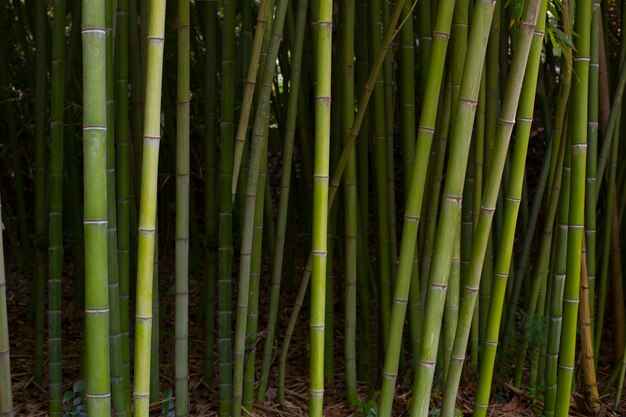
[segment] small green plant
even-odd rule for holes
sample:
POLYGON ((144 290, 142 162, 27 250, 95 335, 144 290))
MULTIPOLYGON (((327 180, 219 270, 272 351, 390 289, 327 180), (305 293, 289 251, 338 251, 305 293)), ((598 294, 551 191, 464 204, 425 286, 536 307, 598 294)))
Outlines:
POLYGON ((363 402, 359 403, 358 410, 363 414, 360 414, 364 417, 376 417, 378 414, 378 403, 374 400, 370 400, 363 402))
POLYGON ((166 417, 175 417, 175 400, 174 395, 172 389, 167 389, 164 394, 164 398, 161 404, 161 416, 166 417))
POLYGON ((82 393, 84 389, 84 380, 77 380, 73 385, 71 390, 66 391, 63 395, 63 407, 62 411, 64 417, 86 417, 85 406, 82 402, 82 393))

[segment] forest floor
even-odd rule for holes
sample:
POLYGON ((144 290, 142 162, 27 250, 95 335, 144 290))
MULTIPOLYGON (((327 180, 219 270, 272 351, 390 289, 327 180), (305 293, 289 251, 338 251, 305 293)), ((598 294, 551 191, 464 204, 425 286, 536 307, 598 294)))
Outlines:
MULTIPOLYGON (((47 416, 47 381, 45 376, 42 386, 37 386, 33 380, 34 334, 32 322, 28 318, 29 284, 15 268, 9 267, 7 280, 14 404, 16 416, 47 416)), ((253 416, 306 416, 308 405, 308 325, 303 314, 296 329, 291 345, 287 368, 286 391, 286 403, 278 406, 276 385, 277 377, 277 357, 274 360, 266 403, 255 405, 253 416)), ((218 404, 217 384, 215 379, 210 386, 204 383, 202 376, 204 347, 201 324, 196 319, 200 285, 192 281, 191 290, 190 333, 190 376, 191 416, 217 416, 218 404)), ((166 263, 160 267, 161 330, 160 343, 160 379, 161 395, 174 386, 174 330, 173 282, 171 266, 166 263)), ((541 416, 542 403, 532 398, 528 393, 515 389, 510 380, 502 380, 496 373, 488 416, 541 416)), ((364 406, 359 409, 348 408, 344 400, 342 340, 338 338, 335 342, 335 384, 325 391, 325 417, 352 416, 375 416, 375 409, 368 409, 372 393, 365 382, 359 385, 360 396, 364 406)), ((76 311, 72 302, 65 302, 63 309, 63 367, 64 389, 71 390, 72 384, 79 379, 82 318, 82 313, 76 311)), ((467 370, 474 375, 469 375, 463 380, 473 382, 461 384, 456 406, 463 416, 470 416, 472 411, 476 377, 475 371, 467 370)), ((410 407, 410 384, 399 384, 394 409, 394 416, 406 416, 410 407)), ((602 400, 605 407, 602 416, 626 416, 626 395, 622 399, 619 410, 612 410, 615 389, 602 400)), ((598 372, 600 388, 611 370, 608 358, 611 352, 603 352, 598 372)), ((570 416, 589 416, 581 401, 573 401, 570 416)), ((280 317, 285 317, 290 313, 293 296, 282 298, 280 317)), ((152 405, 152 416, 166 415, 163 411, 163 403, 168 403, 167 399, 152 405)), ((263 311, 267 311, 267 294, 261 293, 261 316, 260 327, 265 328, 263 311)), ((71 285, 65 285, 65 300, 73 300, 71 285)), ((431 408, 438 409, 441 400, 434 395, 431 408)), ((259 368, 262 348, 258 347, 257 362, 259 368)), ((580 393, 574 392, 574 400, 581 399, 580 393)), ((285 329, 280 329, 279 344, 285 329)), ((343 320, 338 314, 338 322, 343 320)))

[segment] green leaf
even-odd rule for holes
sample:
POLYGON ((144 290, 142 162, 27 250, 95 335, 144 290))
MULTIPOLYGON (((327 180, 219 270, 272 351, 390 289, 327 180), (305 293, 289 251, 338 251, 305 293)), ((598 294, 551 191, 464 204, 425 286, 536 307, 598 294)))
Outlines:
POLYGON ((63 400, 64 402, 68 402, 71 401, 74 395, 75 394, 71 391, 65 391, 63 395, 63 400))
POLYGON ((84 381, 82 380, 77 380, 73 385, 73 392, 76 393, 82 392, 84 388, 84 381))

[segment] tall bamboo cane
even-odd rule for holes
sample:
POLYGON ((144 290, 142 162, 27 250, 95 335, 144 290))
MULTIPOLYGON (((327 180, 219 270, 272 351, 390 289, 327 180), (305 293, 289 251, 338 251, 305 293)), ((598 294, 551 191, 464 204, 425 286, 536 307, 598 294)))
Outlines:
POLYGON ((116 117, 117 141, 117 200, 118 222, 118 267, 119 287, 120 319, 123 377, 124 382, 123 407, 125 415, 130 415, 130 357, 129 334, 129 298, 130 276, 130 219, 132 207, 130 203, 132 167, 132 160, 130 139, 129 112, 128 47, 129 33, 128 0, 119 0, 117 13, 116 56, 116 105, 117 113, 116 117))
POLYGON ((314 174, 313 195, 312 258, 311 290, 310 339, 311 343, 309 416, 321 417, 323 408, 324 377, 323 368, 324 355, 325 291, 327 236, 328 190, 329 174, 330 141, 331 71, 329 70, 332 58, 332 0, 319 0, 317 7, 312 10, 313 21, 316 27, 315 57, 316 101, 314 174))
POLYGON ((109 324, 107 240, 107 189, 106 182, 107 122, 106 99, 106 50, 105 5, 102 1, 84 0, 83 5, 82 31, 83 47, 83 91, 84 181, 85 185, 84 194, 85 275, 86 279, 85 294, 85 360, 86 368, 85 377, 86 383, 85 392, 87 412, 90 416, 110 416, 109 324))
POLYGON ((189 294, 189 220, 190 176, 190 145, 189 141, 190 105, 190 5, 189 0, 180 0, 178 11, 178 68, 177 72, 176 171, 176 280, 175 286, 176 290, 175 324, 176 340, 175 351, 176 363, 175 376, 176 416, 188 416, 189 410, 188 385, 188 316, 189 294))
POLYGON ((559 195, 558 212, 558 217, 556 221, 558 228, 552 256, 553 260, 552 273, 553 277, 550 286, 549 313, 550 319, 548 333, 548 340, 546 349, 545 374, 544 412, 547 417, 554 415, 557 386, 557 365, 561 337, 563 306, 563 293, 566 270, 566 246, 568 232, 567 221, 569 210, 568 204, 570 191, 571 171, 571 147, 567 137, 568 127, 564 124, 564 141, 565 151, 563 163, 562 183, 559 195))
MULTIPOLYGON (((385 65, 383 62, 383 71, 379 75, 373 93, 374 97, 373 110, 375 140, 373 141, 376 197, 375 195, 377 250, 377 269, 380 292, 380 312, 382 325, 383 347, 387 342, 389 331, 389 326, 391 303, 391 251, 390 245, 388 176, 387 167, 387 145, 384 91, 383 78, 385 65)), ((380 49, 383 26, 382 21, 382 8, 379 0, 371 0, 368 5, 371 26, 370 39, 370 58, 380 49)))
POLYGON ((48 182, 46 175, 46 147, 45 126, 47 115, 45 104, 45 98, 47 62, 46 49, 47 45, 46 36, 47 25, 46 0, 37 0, 35 6, 35 42, 36 56, 35 95, 35 228, 34 242, 35 258, 33 290, 34 300, 35 353, 34 380, 37 384, 41 384, 43 375, 44 326, 45 314, 45 293, 47 238, 48 229, 47 220, 47 193, 46 186, 48 182))
POLYGON ((584 206, 587 148, 587 137, 589 58, 592 6, 590 0, 581 0, 576 3, 576 15, 574 27, 576 51, 574 57, 574 71, 577 75, 573 81, 571 131, 571 172, 569 224, 567 251, 567 277, 565 282, 564 295, 562 338, 559 358, 558 387, 556 401, 555 416, 569 416, 570 398, 576 347, 576 333, 578 318, 578 305, 580 286, 581 254, 584 223, 584 206))
POLYGON ((114 53, 114 38, 113 34, 114 18, 114 4, 113 0, 106 0, 105 5, 106 45, 106 95, 107 117, 107 234, 108 284, 110 312, 109 316, 112 405, 115 413, 121 413, 125 410, 121 327, 118 265, 116 191, 115 130, 115 121, 116 111, 114 98, 115 92, 114 53))
MULTIPOLYGON (((357 383, 356 350, 357 304, 357 224, 356 151, 352 148, 346 167, 344 182, 345 253, 346 264, 345 271, 345 336, 344 349, 346 373, 346 394, 348 404, 354 405, 358 404, 357 383)), ((347 0, 342 13, 343 29, 341 47, 341 59, 343 70, 343 85, 341 111, 344 130, 343 136, 345 143, 349 134, 349 128, 352 124, 354 119, 354 90, 355 86, 354 71, 355 21, 356 4, 354 0, 347 0)))
POLYGON ((49 258, 48 283, 49 296, 48 301, 48 310, 49 386, 50 406, 49 413, 51 417, 60 417, 62 409, 61 339, 62 317, 61 313, 62 295, 63 242, 62 224, 63 198, 63 149, 65 82, 65 33, 66 5, 65 0, 57 0, 54 5, 52 64, 52 84, 50 161, 49 242, 48 254, 49 258))
MULTIPOLYGON (((10 356, 9 342, 8 321, 7 307, 6 286, 4 259, 4 247, 2 237, 2 231, 0 231, 0 382, 0 416, 5 417, 13 417, 13 411, 10 356)), ((1 216, 1 201, 0 203, 0 218, 1 216)))
POLYGON ((231 181, 233 161, 232 157, 234 128, 234 120, 235 70, 234 66, 235 54, 235 34, 236 0, 226 0, 223 4, 222 54, 221 77, 221 117, 219 150, 220 154, 218 170, 219 213, 218 240, 219 238, 218 285, 218 332, 220 416, 230 416, 232 411, 232 339, 231 335, 232 323, 232 274, 233 252, 233 230, 232 217, 233 205, 231 197, 231 181))
POLYGON ((216 85, 217 81, 217 0, 206 2, 206 24, 205 28, 206 38, 206 77, 205 86, 206 92, 205 101, 205 141, 204 162, 206 173, 204 184, 205 235, 206 261, 204 276, 205 280, 206 302, 204 318, 205 345, 204 374, 205 383, 210 383, 214 377, 214 365, 215 331, 214 327, 216 307, 216 284, 218 268, 218 202, 216 198, 217 192, 217 139, 216 135, 217 113, 216 85))
POLYGON ((151 340, 152 324, 152 307, 153 279, 156 233, 156 216, 158 161, 160 136, 161 102, 161 90, 164 42, 165 0, 151 2, 148 19, 148 38, 145 109, 144 131, 142 159, 141 190, 138 241, 137 298, 136 305, 135 380, 134 385, 135 415, 139 417, 147 417, 149 412, 151 340))

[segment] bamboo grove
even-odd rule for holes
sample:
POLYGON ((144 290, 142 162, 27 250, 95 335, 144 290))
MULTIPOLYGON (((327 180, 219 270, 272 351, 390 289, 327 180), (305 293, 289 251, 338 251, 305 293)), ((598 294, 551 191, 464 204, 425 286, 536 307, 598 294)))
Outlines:
POLYGON ((48 416, 149 416, 168 403, 161 415, 323 415, 331 406, 356 415, 485 416, 513 394, 532 399, 535 416, 597 415, 608 410, 621 410, 626 369, 626 309, 621 245, 625 242, 626 168, 621 126, 626 70, 626 3, 609 0, 63 0, 6 0, 0 4, 0 105, 1 210, 0 259, 0 417, 16 416, 23 397, 16 386, 15 362, 28 357, 30 386, 45 396, 48 416), (307 395, 293 393, 295 377, 307 381, 307 395), (16 323, 33 328, 25 342, 16 323), (461 392, 473 405, 458 402, 461 392))

